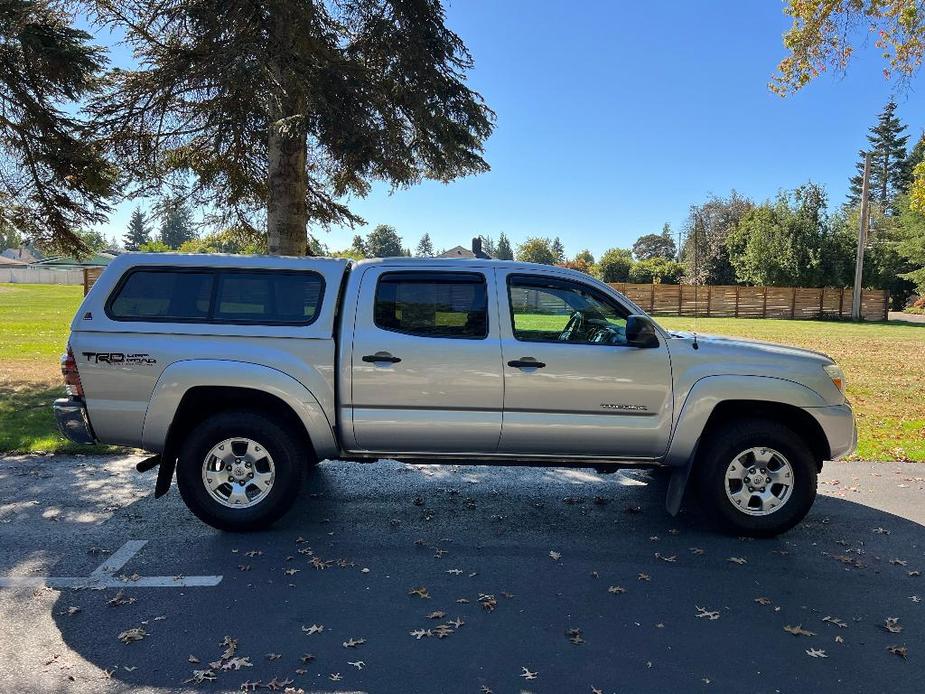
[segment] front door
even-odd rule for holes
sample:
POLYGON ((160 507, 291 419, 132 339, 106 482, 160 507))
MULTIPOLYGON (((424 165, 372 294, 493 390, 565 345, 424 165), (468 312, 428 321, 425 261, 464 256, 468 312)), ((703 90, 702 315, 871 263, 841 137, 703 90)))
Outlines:
POLYGON ((387 269, 372 267, 365 269, 360 288, 352 350, 352 414, 354 438, 359 451, 402 453, 496 453, 501 430, 503 387, 497 306, 493 274, 474 268, 470 271, 387 269))
POLYGON ((654 459, 664 454, 669 441, 672 412, 672 384, 669 354, 664 342, 652 349, 627 346, 624 329, 629 310, 611 295, 598 287, 552 273, 519 274, 515 271, 499 270, 497 279, 501 303, 508 308, 502 326, 502 348, 505 389, 503 430, 499 452, 520 454, 654 459))

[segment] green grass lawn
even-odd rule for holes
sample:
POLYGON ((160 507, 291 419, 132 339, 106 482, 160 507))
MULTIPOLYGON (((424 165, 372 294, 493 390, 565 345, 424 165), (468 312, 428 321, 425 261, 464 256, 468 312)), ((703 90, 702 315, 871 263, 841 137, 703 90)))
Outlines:
MULTIPOLYGON (((925 461, 925 324, 885 323, 858 324, 828 321, 802 321, 699 318, 696 325, 697 332, 733 335, 805 347, 825 352, 841 364, 847 373, 848 394, 858 417, 860 437, 857 457, 865 459, 925 461)), ((56 434, 50 407, 52 400, 63 393, 57 360, 66 345, 69 323, 82 298, 81 286, 16 285, 0 284, 0 451, 89 451, 95 449, 71 445, 56 434)), ((658 317, 657 321, 668 329, 687 330, 694 328, 693 318, 658 317)), ((538 319, 534 330, 554 326, 538 319)), ((563 321, 553 316, 557 327, 563 321)))

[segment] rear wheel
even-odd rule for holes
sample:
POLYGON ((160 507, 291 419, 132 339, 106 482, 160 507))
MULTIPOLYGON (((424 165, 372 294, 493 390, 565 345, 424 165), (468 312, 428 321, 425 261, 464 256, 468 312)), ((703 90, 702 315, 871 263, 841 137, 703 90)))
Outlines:
POLYGON ((222 530, 247 531, 267 527, 288 511, 299 493, 307 464, 308 451, 293 432, 262 415, 246 411, 230 411, 217 414, 205 420, 189 434, 181 450, 177 470, 177 481, 182 498, 190 510, 205 523, 222 530))
POLYGON ((707 436, 697 457, 695 471, 701 500, 708 511, 723 529, 734 534, 758 537, 771 537, 787 531, 804 518, 815 500, 817 480, 817 465, 809 447, 801 436, 781 423, 772 420, 744 419, 731 421, 707 436))

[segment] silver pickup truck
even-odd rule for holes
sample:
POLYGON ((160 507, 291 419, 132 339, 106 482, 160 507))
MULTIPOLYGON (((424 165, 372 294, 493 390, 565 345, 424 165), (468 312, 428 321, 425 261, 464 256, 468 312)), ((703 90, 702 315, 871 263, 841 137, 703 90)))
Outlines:
POLYGON ((73 442, 121 444, 154 452, 138 469, 158 468, 155 496, 166 494, 174 476, 186 505, 203 521, 220 529, 245 530, 267 526, 285 513, 297 498, 308 465, 329 458, 588 466, 607 471, 621 465, 661 467, 670 471, 667 511, 677 513, 690 478, 704 507, 726 531, 766 537, 790 529, 806 515, 815 498, 817 474, 823 462, 851 453, 857 441, 843 373, 826 355, 782 346, 665 331, 622 294, 586 275, 557 267, 490 260, 385 259, 357 262, 335 259, 129 253, 115 259, 89 292, 73 321, 62 368, 69 395, 53 404, 60 431, 73 442))

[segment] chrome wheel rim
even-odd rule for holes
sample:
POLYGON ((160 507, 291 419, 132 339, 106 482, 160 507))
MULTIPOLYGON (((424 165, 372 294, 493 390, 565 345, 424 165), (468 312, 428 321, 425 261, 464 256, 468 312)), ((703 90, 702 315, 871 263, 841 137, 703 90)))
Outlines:
POLYGON ((275 466, 272 458, 264 446, 246 437, 233 437, 216 444, 205 457, 202 466, 202 481, 211 498, 224 506, 237 509, 250 508, 260 503, 270 493, 275 481, 275 466))
POLYGON ((751 516, 766 516, 779 511, 787 502, 791 496, 794 480, 793 468, 785 456, 776 450, 765 447, 753 447, 739 453, 730 463, 725 474, 725 491, 730 502, 738 511, 751 516))

